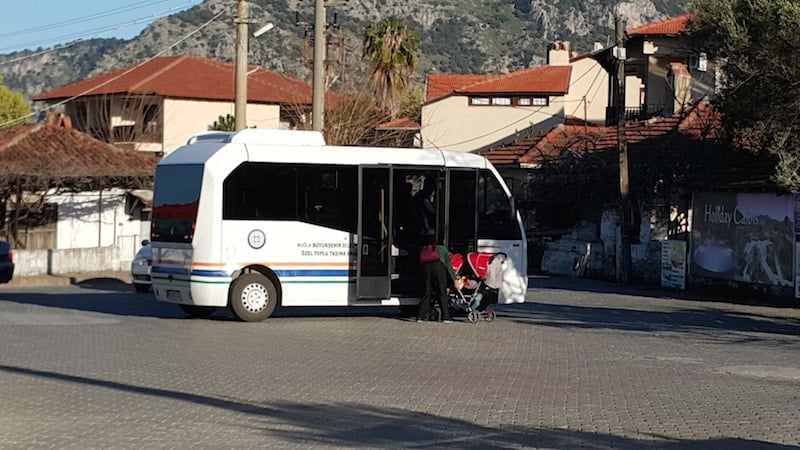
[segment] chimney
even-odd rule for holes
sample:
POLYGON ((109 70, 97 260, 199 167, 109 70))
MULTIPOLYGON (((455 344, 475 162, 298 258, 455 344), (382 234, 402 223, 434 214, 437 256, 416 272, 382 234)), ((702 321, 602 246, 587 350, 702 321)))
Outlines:
POLYGON ((46 118, 47 123, 54 126, 71 130, 72 126, 71 118, 62 111, 48 111, 46 118))
POLYGON ((569 41, 554 41, 548 44, 548 57, 547 61, 548 65, 569 65, 569 61, 571 56, 571 45, 569 41))

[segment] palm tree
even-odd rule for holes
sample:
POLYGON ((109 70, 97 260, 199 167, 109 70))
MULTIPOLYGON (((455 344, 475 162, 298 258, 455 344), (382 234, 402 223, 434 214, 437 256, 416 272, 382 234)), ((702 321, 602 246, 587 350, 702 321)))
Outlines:
POLYGON ((233 115, 229 114, 225 116, 219 116, 218 120, 213 122, 213 124, 208 126, 208 131, 235 131, 235 119, 233 115))
POLYGON ((367 82, 378 103, 384 107, 393 118, 396 113, 402 96, 408 89, 411 83, 411 76, 415 70, 418 58, 415 50, 421 40, 418 32, 409 31, 402 19, 391 17, 380 22, 371 24, 364 33, 363 46, 363 57, 368 61, 367 82))

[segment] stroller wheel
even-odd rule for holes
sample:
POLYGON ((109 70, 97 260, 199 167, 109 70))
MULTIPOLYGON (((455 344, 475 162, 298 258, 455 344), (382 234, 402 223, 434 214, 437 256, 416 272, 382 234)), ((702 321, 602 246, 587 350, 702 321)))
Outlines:
POLYGON ((419 308, 418 305, 400 305, 399 308, 400 312, 402 316, 411 317, 416 316, 419 308))
POLYGON ((489 309, 488 308, 485 312, 485 320, 488 321, 492 321, 494 320, 496 315, 495 314, 493 310, 489 309))
POLYGON ((431 308, 428 312, 427 317, 426 315, 426 320, 436 322, 438 322, 441 315, 441 313, 438 307, 436 308, 431 308))
POLYGON ((473 323, 477 323, 480 317, 480 313, 477 310, 473 310, 468 313, 468 318, 469 322, 473 323))

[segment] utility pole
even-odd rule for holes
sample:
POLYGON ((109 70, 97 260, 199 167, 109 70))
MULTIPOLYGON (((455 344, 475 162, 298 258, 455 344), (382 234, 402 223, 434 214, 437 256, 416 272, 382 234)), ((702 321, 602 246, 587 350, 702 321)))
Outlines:
POLYGON ((624 27, 621 17, 616 17, 615 22, 617 77, 617 122, 619 165, 621 223, 620 232, 621 236, 620 273, 617 277, 622 284, 629 284, 632 264, 631 257, 630 227, 631 217, 629 189, 628 154, 626 135, 625 112, 625 66, 626 52, 624 40, 624 27))
POLYGON ((313 130, 321 131, 324 129, 325 91, 325 53, 326 41, 325 37, 326 19, 324 0, 315 0, 314 37, 313 77, 312 86, 313 93, 312 104, 312 126, 313 130))
POLYGON ((237 7, 237 15, 233 22, 236 24, 236 44, 235 67, 235 86, 234 127, 236 132, 246 128, 247 86, 248 49, 249 43, 248 30, 248 26, 250 22, 249 13, 249 5, 247 1, 243 0, 238 0, 237 7))

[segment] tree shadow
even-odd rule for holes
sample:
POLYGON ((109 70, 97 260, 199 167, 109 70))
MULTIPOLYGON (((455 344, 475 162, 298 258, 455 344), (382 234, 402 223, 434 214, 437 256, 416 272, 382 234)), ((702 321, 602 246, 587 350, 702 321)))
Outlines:
POLYGON ((529 276, 528 289, 553 289, 565 291, 587 292, 607 294, 625 295, 641 297, 722 303, 762 306, 777 308, 797 308, 799 304, 795 301, 766 295, 758 298, 754 292, 742 291, 740 295, 733 297, 725 297, 696 291, 691 289, 683 290, 671 289, 653 285, 637 284, 624 285, 608 281, 579 278, 543 276, 529 276))
POLYGON ((781 345, 800 347, 800 342, 796 338, 800 333, 800 324, 796 319, 764 316, 760 314, 709 309, 650 310, 606 307, 565 305, 540 302, 532 303, 506 305, 496 308, 499 317, 526 324, 562 328, 599 329, 671 334, 687 334, 713 341, 726 343, 769 342, 781 345))
MULTIPOLYGON (((131 285, 117 280, 101 279, 93 280, 87 284, 83 283, 63 288, 63 292, 53 293, 43 293, 26 290, 14 291, 0 291, 0 302, 4 301, 46 307, 125 316, 149 317, 167 319, 194 319, 181 311, 177 304, 158 301, 152 292, 136 293, 131 285)), ((350 307, 287 307, 277 308, 270 320, 285 318, 375 317, 395 318, 405 320, 397 307, 389 306, 354 306, 350 307)), ((207 320, 228 321, 236 320, 228 308, 221 307, 207 320)))
POLYGON ((278 308, 270 319, 277 318, 303 317, 308 318, 343 317, 377 317, 394 318, 407 320, 408 316, 403 314, 396 306, 343 306, 315 307, 292 306, 278 308))
POLYGON ((745 449, 766 450, 795 449, 799 447, 731 437, 692 440, 653 435, 640 439, 601 433, 565 429, 537 428, 529 426, 485 426, 461 419, 444 417, 422 412, 352 402, 331 404, 286 402, 256 403, 234 398, 227 398, 131 384, 0 364, 0 372, 44 379, 180 401, 196 406, 215 408, 259 418, 258 428, 266 440, 274 439, 296 445, 320 445, 340 447, 415 448, 480 448, 484 449, 532 447, 536 448, 647 449, 677 450, 693 448, 714 449, 745 449))
POLYGON ((83 289, 100 290, 104 291, 125 292, 134 292, 135 290, 132 284, 113 277, 97 277, 79 280, 74 277, 70 277, 70 284, 78 286, 83 289))
POLYGON ((58 293, 44 293, 28 291, 0 292, 0 302, 4 301, 51 308, 66 309, 89 312, 125 316, 151 317, 169 319, 177 319, 186 317, 177 306, 157 301, 152 293, 135 294, 132 289, 124 291, 105 291, 101 293, 88 293, 79 287, 71 286, 58 293))

